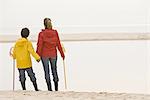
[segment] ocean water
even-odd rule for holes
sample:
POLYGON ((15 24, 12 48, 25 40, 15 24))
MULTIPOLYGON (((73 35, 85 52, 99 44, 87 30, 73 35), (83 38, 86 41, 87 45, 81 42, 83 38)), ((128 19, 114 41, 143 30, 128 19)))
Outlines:
MULTIPOLYGON (((87 91, 104 92, 102 91, 109 92, 116 92, 139 93, 150 93, 150 41, 142 40, 136 40, 132 41, 93 41, 63 42, 66 50, 65 54, 66 56, 65 62, 66 70, 68 91, 87 91)), ((12 90, 13 78, 13 60, 9 55, 9 51, 11 47, 12 47, 14 43, 0 43, 0 90, 12 90)), ((47 89, 44 77, 44 73, 42 63, 37 63, 32 57, 33 65, 33 69, 35 73, 37 80, 38 86, 40 90, 47 90, 47 89)), ((59 90, 61 91, 65 90, 64 85, 64 70, 63 61, 58 51, 58 61, 57 63, 59 79, 60 79, 59 84, 59 90)), ((20 90, 21 88, 18 76, 18 71, 15 67, 15 90, 20 90)), ((26 84, 27 90, 33 90, 32 84, 26 72, 26 84)), ((34 47, 36 50, 36 44, 37 43, 33 42, 34 47)), ((51 80, 53 80, 52 75, 51 73, 51 80)), ((51 81, 52 85, 53 85, 53 81, 51 81)))

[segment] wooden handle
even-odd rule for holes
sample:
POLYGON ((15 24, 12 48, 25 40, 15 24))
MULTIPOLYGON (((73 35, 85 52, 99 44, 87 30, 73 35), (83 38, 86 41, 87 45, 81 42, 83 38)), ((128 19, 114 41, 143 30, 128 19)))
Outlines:
POLYGON ((67 89, 67 81, 66 74, 66 70, 65 61, 63 60, 64 72, 64 77, 65 85, 65 89, 67 89))

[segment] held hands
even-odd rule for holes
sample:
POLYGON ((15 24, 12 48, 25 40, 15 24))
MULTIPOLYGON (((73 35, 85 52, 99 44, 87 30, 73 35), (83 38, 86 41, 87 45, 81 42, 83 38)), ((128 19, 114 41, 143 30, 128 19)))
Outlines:
POLYGON ((35 60, 39 63, 40 61, 40 59, 35 60))

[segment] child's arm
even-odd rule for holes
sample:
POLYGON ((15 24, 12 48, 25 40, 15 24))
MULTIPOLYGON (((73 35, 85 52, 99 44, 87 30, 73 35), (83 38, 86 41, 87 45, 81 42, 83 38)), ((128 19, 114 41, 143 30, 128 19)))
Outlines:
POLYGON ((15 59, 16 59, 15 47, 14 47, 12 55, 14 60, 15 59))
POLYGON ((11 57, 12 55, 13 59, 16 59, 15 48, 16 47, 12 47, 10 50, 9 54, 10 54, 11 57))
POLYGON ((28 50, 37 61, 41 60, 40 59, 40 56, 35 52, 31 42, 28 42, 28 50))

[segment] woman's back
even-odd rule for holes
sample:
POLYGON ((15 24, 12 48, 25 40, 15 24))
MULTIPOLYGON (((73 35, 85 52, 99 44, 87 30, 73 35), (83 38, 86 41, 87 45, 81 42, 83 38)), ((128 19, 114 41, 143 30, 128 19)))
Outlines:
POLYGON ((57 34, 56 30, 47 29, 42 32, 43 37, 41 38, 43 38, 43 42, 44 42, 43 48, 51 50, 51 49, 56 48, 58 39, 57 38, 57 34))
POLYGON ((57 55, 57 49, 56 51, 57 46, 59 46, 58 49, 60 47, 60 43, 57 31, 52 29, 46 29, 42 30, 39 34, 39 39, 37 40, 39 40, 37 45, 38 47, 37 51, 38 50, 37 54, 38 53, 43 57, 56 57, 57 55))

